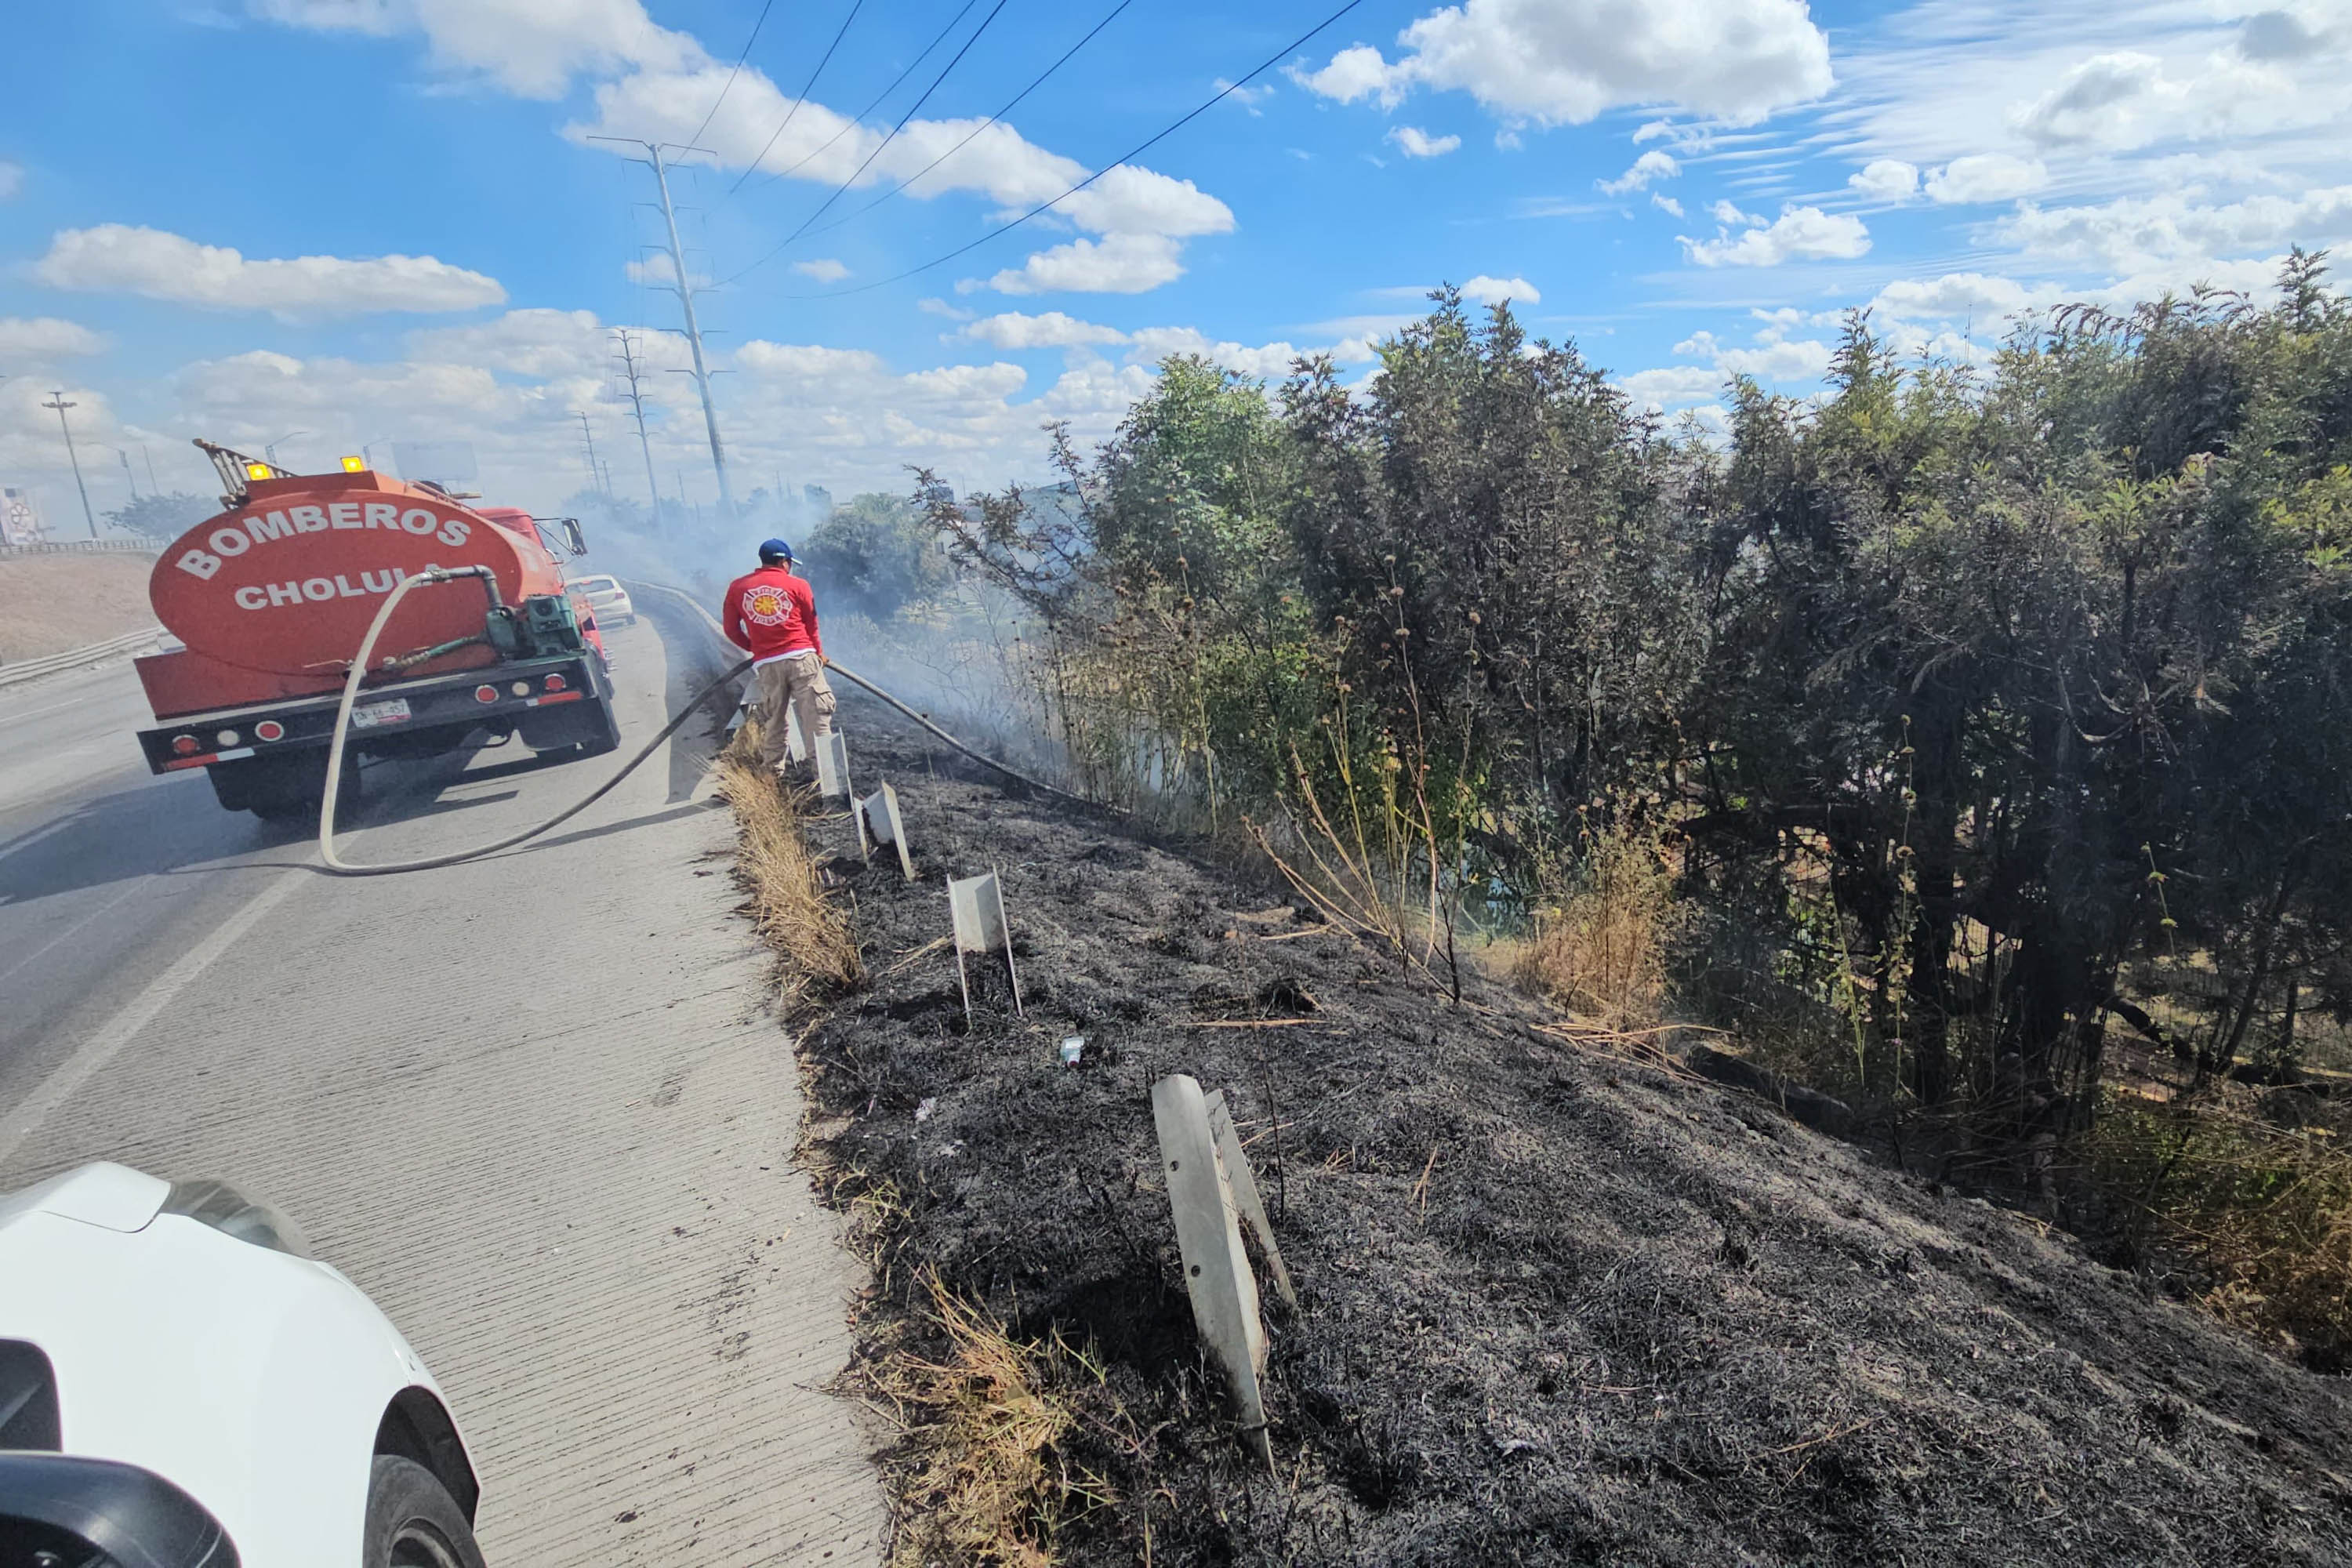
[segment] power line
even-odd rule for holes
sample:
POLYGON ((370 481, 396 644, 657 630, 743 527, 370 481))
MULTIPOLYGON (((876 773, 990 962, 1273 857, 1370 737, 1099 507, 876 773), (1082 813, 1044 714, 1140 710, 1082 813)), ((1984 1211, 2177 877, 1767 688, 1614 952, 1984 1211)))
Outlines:
MULTIPOLYGON (((917 57, 856 116, 846 119, 834 135, 788 168, 770 175, 767 183, 788 176, 829 148, 851 129, 857 126, 913 72, 963 19, 978 0, 966 0, 964 5, 917 57)), ((757 170, 757 160, 730 188, 728 195, 733 195, 757 170)))
POLYGON ((1087 188, 1114 169, 1126 164, 1299 49, 1361 4, 1363 0, 1348 0, 1321 22, 1161 131, 1060 194, 982 236, 929 261, 872 282, 829 293, 777 296, 793 300, 845 298, 901 281, 948 262, 998 237, 1087 188))
POLYGON ((773 0, 766 0, 744 47, 710 110, 692 137, 688 139, 689 143, 698 143, 740 73, 772 6, 773 0))
POLYGON ((765 265, 794 243, 875 162, 928 100, 1003 8, 1009 0, 996 0, 996 5, 925 90, 859 165, 796 229, 761 258, 721 282, 730 283, 765 265))
POLYGON ((1133 4, 1135 0, 1122 0, 1078 40, 983 122, 929 163, 869 204, 811 232, 814 234, 829 233, 900 195, 1007 115, 1106 27, 1133 4))
POLYGON ((855 0, 849 12, 799 94, 789 107, 786 115, 742 175, 726 194, 730 196, 757 167, 797 114, 798 110, 807 100, 818 78, 838 47, 862 6, 863 0, 855 0))

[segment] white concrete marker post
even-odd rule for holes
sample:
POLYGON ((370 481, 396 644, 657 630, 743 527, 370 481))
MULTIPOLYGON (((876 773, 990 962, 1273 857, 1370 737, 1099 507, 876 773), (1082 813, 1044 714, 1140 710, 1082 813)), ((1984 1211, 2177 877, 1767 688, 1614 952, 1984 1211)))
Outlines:
POLYGON ((989 954, 1001 952, 1010 982, 1017 1016, 1025 1016, 1009 934, 1009 927, 998 875, 993 871, 983 876, 949 879, 948 886, 960 978, 968 1024, 971 1016, 971 992, 965 957, 968 953, 989 954))
POLYGON ((1234 1200, 1200 1086, 1191 1076, 1177 1074, 1159 1080, 1151 1089, 1154 1121, 1193 1318, 1204 1345, 1227 1378, 1246 1442, 1273 1468, 1273 1459, 1260 1385, 1266 1352, 1256 1287, 1240 1234, 1234 1200))
POLYGON ((896 791, 886 782, 875 795, 859 803, 856 810, 862 849, 870 862, 868 844, 895 846, 906 880, 917 880, 896 791))
POLYGON ((1252 1168, 1235 1129, 1222 1089, 1210 1093, 1203 1099, 1209 1124, 1240 1217, 1251 1226, 1272 1273, 1274 1287, 1287 1307, 1297 1310, 1298 1300, 1274 1235, 1252 1168))
POLYGON ((819 747, 817 759, 821 795, 827 798, 852 799, 845 734, 839 727, 827 731, 819 747))

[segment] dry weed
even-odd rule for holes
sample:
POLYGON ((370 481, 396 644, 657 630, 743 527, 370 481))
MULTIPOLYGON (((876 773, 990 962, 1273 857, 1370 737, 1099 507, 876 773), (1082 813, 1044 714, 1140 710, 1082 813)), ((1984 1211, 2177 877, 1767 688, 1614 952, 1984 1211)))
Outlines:
POLYGON ((2209 1099, 2161 1106, 2114 1093, 2084 1143, 2094 1171, 2108 1189, 2130 1195, 2164 1247, 2194 1258, 2211 1284, 2200 1295, 2209 1310, 2258 1334, 2286 1342, 2317 1370, 2341 1372, 2352 1367, 2352 1156, 2337 1129, 2323 1125, 2281 1126, 2209 1099))
POLYGON ((799 795, 761 769, 753 751, 747 755, 740 739, 720 759, 720 792, 734 808, 739 826, 738 873, 751 895, 754 922, 781 959, 786 1001, 794 1005, 857 988, 866 977, 848 915, 824 895, 818 868, 803 832, 799 795))
POLYGON ((1570 891, 1550 909, 1538 914, 1536 934, 1513 955, 1512 978, 1523 989, 1616 1030, 1656 1022, 1665 1000, 1669 955, 1683 918, 1655 843, 1630 835, 1614 833, 1594 839, 1570 891))
POLYGON ((1051 1537, 1076 1502, 1083 1509, 1113 1500, 1101 1477, 1071 1474, 1061 1452, 1076 1418, 1069 1404, 1052 1390, 1055 1375, 1077 1368, 1100 1375, 1086 1358, 1058 1340, 1036 1352, 1015 1342, 986 1310, 961 1300, 928 1270, 919 1279, 929 1300, 923 1317, 945 1338, 944 1358, 929 1360, 902 1345, 890 1348, 868 1364, 867 1376, 877 1394, 896 1407, 909 1464, 900 1479, 898 1520, 892 1554, 894 1568, 928 1568, 934 1564, 982 1564, 996 1568, 1045 1568, 1054 1561, 1051 1537))

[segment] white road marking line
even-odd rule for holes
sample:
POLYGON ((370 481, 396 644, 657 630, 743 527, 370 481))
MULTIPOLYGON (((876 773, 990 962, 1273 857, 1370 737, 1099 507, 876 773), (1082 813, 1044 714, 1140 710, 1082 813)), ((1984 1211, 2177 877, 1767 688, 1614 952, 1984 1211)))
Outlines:
POLYGON ((255 897, 152 982, 135 999, 116 1013, 66 1060, 58 1065, 10 1114, 10 1124, 0 1134, 0 1163, 5 1163, 58 1105, 122 1049, 183 991, 310 875, 308 870, 289 870, 255 897))

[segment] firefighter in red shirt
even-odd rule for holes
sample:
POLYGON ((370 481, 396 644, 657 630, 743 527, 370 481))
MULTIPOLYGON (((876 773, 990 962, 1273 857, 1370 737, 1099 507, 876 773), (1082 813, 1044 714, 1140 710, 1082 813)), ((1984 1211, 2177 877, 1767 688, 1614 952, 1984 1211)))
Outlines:
POLYGON ((753 655, 756 699, 753 712, 761 728, 764 765, 781 775, 787 763, 787 708, 797 713, 803 732, 813 748, 829 734, 837 700, 827 680, 813 594, 808 582, 793 574, 794 558, 787 542, 772 537, 760 545, 761 568, 733 581, 726 590, 722 623, 728 638, 753 655))

